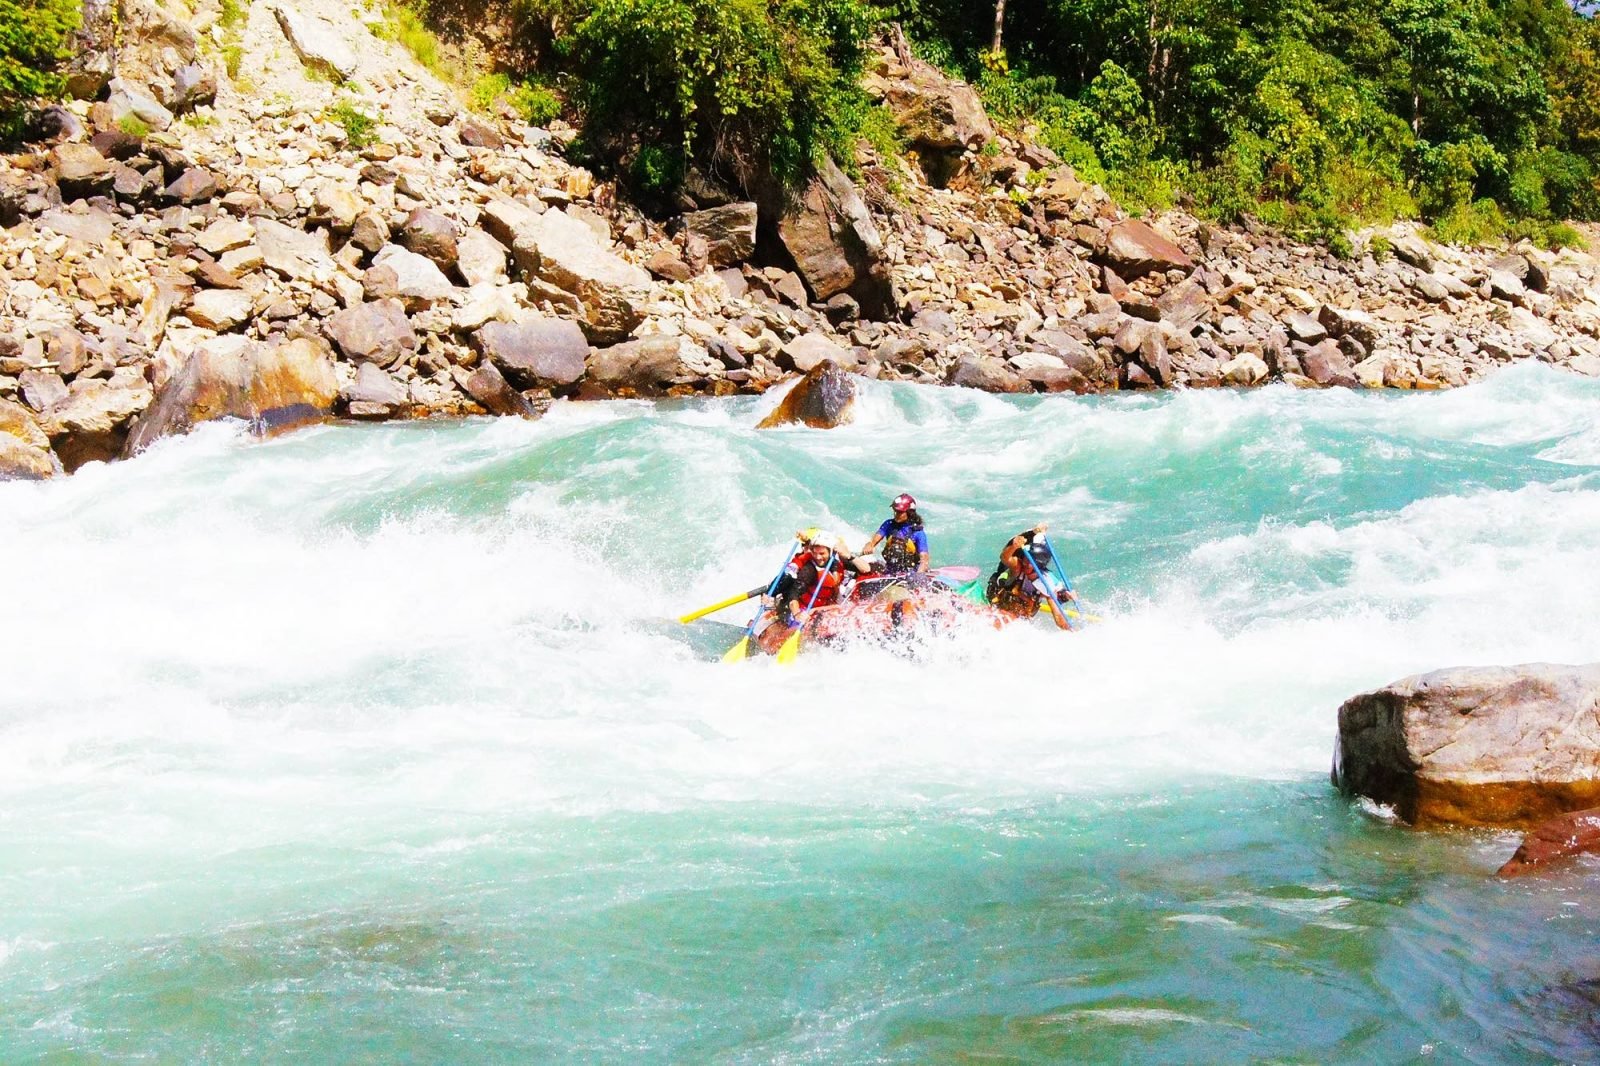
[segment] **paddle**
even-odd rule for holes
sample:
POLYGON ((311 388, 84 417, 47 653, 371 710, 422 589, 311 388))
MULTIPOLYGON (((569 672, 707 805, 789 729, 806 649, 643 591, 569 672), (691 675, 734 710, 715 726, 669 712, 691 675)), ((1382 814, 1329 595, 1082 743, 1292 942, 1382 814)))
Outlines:
MULTIPOLYGON (((750 640, 762 614, 762 608, 758 607, 740 640, 723 655, 722 662, 740 662, 747 658, 750 640)), ((801 540, 797 537, 792 543, 786 558, 767 588, 766 595, 773 595, 789 564, 801 547, 801 540)))
MULTIPOLYGON (((800 622, 790 622, 794 632, 787 638, 777 654, 776 659, 779 664, 787 665, 793 662, 798 654, 798 644, 803 628, 800 622)), ((837 552, 832 552, 826 565, 820 575, 803 612, 809 614, 824 585, 824 580, 831 571, 837 558, 837 552)))
POLYGON ((705 616, 753 597, 760 595, 765 591, 766 587, 757 587, 746 592, 732 596, 719 602, 682 616, 677 619, 680 623, 688 624, 705 616))
POLYGON ((1033 571, 1038 585, 1044 595, 1044 600, 1056 616, 1062 628, 1071 631, 1073 625, 1050 591, 1045 576, 1032 557, 1031 552, 1025 547, 1017 550, 1017 554, 1026 560, 1033 571))
POLYGON ((1050 558, 1051 563, 1064 587, 1076 602, 1076 594, 1060 563, 1046 534, 1041 534, 1042 541, 1050 558))

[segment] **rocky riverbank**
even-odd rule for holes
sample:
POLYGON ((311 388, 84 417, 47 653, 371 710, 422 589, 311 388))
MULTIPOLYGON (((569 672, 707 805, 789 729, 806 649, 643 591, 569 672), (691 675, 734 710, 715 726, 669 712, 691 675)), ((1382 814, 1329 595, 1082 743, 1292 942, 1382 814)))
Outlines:
POLYGON ((1136 220, 1040 146, 997 133, 972 91, 885 45, 866 83, 892 112, 910 148, 904 157, 883 160, 863 145, 852 171, 825 166, 795 200, 742 201, 698 176, 673 218, 650 219, 565 155, 575 131, 468 113, 449 89, 330 0, 257 2, 241 29, 224 31, 207 0, 191 19, 138 0, 125 0, 120 28, 91 21, 73 86, 82 98, 46 114, 40 142, 0 165, 0 476, 40 476, 128 454, 204 418, 233 414, 269 427, 325 417, 387 419, 490 413, 534 416, 549 399, 758 392, 828 359, 865 376, 1011 392, 1294 384, 1302 387, 1433 388, 1461 385, 1507 362, 1530 357, 1600 375, 1600 263, 1586 253, 1440 248, 1405 228, 1360 236, 1361 255, 1347 261, 1260 231, 1211 228, 1180 212, 1136 220), (237 77, 225 74, 223 43, 238 50, 237 77))

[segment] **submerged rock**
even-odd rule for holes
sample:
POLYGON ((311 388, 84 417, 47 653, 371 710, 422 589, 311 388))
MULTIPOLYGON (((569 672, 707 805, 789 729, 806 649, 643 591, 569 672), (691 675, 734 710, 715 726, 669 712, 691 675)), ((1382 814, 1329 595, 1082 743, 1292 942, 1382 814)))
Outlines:
POLYGON ((1418 825, 1436 824, 1526 826, 1547 818, 1600 805, 1600 664, 1584 666, 1534 664, 1511 667, 1470 667, 1442 670, 1409 678, 1347 700, 1341 707, 1333 778, 1342 791, 1393 806, 1405 821, 1418 825))
POLYGON ((1499 869, 1498 875, 1508 877, 1520 876, 1548 863, 1580 854, 1600 851, 1600 809, 1591 809, 1566 815, 1541 823, 1526 835, 1513 856, 1499 869))
POLYGON ((826 429, 853 422, 856 391, 854 377, 833 361, 824 359, 799 379, 774 410, 757 425, 760 429, 798 423, 814 428, 826 429))
POLYGON ((329 418, 339 393, 331 353, 325 344, 304 337, 271 346, 232 338, 223 338, 198 347, 179 371, 163 385, 152 404, 131 428, 124 450, 126 455, 135 455, 162 437, 183 434, 204 421, 227 417, 246 419, 258 433, 272 433, 329 418))

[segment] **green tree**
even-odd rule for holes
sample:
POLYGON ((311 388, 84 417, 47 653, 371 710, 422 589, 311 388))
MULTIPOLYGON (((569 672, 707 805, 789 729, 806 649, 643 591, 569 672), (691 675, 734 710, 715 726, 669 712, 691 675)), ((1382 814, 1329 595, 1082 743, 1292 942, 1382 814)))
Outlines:
POLYGON ((63 82, 58 70, 69 57, 70 40, 79 25, 81 6, 76 0, 0 0, 0 135, 15 135, 27 104, 38 98, 53 98, 61 92, 63 82))

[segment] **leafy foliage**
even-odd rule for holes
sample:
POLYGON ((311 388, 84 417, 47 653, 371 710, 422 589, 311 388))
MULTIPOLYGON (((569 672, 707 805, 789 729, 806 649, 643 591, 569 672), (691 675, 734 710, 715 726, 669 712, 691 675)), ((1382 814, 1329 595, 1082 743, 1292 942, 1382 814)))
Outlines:
POLYGON ((0 137, 8 137, 17 131, 26 106, 36 98, 52 98, 61 92, 63 82, 58 72, 70 54, 70 41, 79 24, 82 6, 75 0, 0 0, 0 137))

